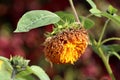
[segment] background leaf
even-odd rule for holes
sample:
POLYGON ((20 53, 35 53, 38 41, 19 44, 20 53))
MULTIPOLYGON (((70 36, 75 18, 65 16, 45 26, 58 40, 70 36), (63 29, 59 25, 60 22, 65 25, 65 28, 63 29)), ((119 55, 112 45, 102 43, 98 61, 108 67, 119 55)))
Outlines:
POLYGON ((26 70, 19 72, 16 76, 16 77, 20 77, 29 75, 33 73, 33 72, 30 67, 27 67, 26 70))
POLYGON ((93 21, 90 19, 84 17, 80 17, 82 18, 82 22, 85 28, 85 29, 89 29, 93 27, 94 27, 95 24, 94 21, 93 21))
POLYGON ((40 27, 51 24, 53 24, 59 21, 60 20, 59 16, 58 16, 55 14, 49 11, 43 10, 34 10, 27 12, 22 16, 17 25, 17 29, 13 32, 27 32, 32 29, 40 27))
POLYGON ((113 55, 116 56, 120 61, 120 55, 117 53, 120 52, 120 45, 116 44, 111 44, 113 45, 103 45, 101 46, 105 53, 106 53, 108 59, 109 61, 109 57, 113 55))
MULTIPOLYGON (((66 12, 58 11, 60 12, 56 12, 56 13, 62 20, 61 22, 61 19, 58 23, 58 24, 63 25, 64 23, 64 22, 68 21, 66 22, 71 23, 75 22, 75 19, 73 14, 66 12)), ((93 27, 94 26, 94 22, 90 19, 86 18, 83 16, 79 16, 80 21, 82 22, 84 27, 87 29, 89 29, 93 27)))
POLYGON ((12 70, 7 58, 1 57, 0 58, 0 64, 1 62, 0 67, 0 78, 2 78, 2 80, 10 80, 12 72, 12 70))
POLYGON ((91 6, 93 8, 97 8, 95 4, 92 0, 86 0, 91 6))
POLYGON ((20 76, 15 78, 15 80, 35 80, 35 78, 34 77, 29 75, 30 76, 26 76, 22 77, 24 76, 20 77, 20 76))
POLYGON ((12 71, 12 67, 9 61, 9 59, 4 57, 0 56, 0 60, 3 61, 4 64, 8 70, 12 71))
POLYGON ((110 45, 102 45, 102 49, 107 52, 109 51, 113 51, 118 52, 120 51, 120 45, 118 44, 114 44, 110 45))
POLYGON ((101 15, 110 19, 115 23, 119 25, 120 25, 120 16, 116 16, 118 15, 114 16, 109 14, 105 12, 102 12, 101 15))
POLYGON ((90 5, 92 8, 90 10, 91 13, 98 17, 101 17, 101 13, 100 15, 101 12, 98 8, 97 10, 96 4, 91 0, 87 0, 87 1, 90 5))
POLYGON ((67 12, 59 11, 55 13, 63 20, 61 20, 57 23, 61 25, 65 23, 64 22, 68 21, 66 22, 70 23, 75 22, 75 19, 73 14, 67 12))
POLYGON ((118 11, 118 10, 111 5, 108 7, 108 13, 112 15, 118 11))
POLYGON ((33 74, 37 76, 40 80, 50 80, 50 79, 46 73, 45 73, 43 69, 38 66, 32 66, 30 67, 33 72, 33 74))
POLYGON ((93 8, 89 10, 91 13, 98 17, 101 17, 101 13, 100 15, 101 11, 96 8, 93 8))

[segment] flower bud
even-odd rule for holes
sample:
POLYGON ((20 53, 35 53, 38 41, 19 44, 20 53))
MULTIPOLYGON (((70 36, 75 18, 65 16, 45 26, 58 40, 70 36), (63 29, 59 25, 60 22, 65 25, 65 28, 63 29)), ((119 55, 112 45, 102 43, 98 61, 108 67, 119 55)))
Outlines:
POLYGON ((20 56, 15 56, 11 58, 10 61, 11 64, 13 68, 14 69, 18 72, 25 70, 27 68, 29 61, 29 60, 22 59, 24 58, 20 56))

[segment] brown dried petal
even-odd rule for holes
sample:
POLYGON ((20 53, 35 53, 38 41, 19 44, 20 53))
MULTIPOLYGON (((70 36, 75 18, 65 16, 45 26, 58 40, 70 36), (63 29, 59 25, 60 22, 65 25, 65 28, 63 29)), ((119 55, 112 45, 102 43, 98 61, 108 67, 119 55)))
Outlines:
POLYGON ((50 38, 47 38, 45 42, 45 45, 44 52, 47 59, 54 63, 69 63, 73 64, 74 62, 78 60, 81 55, 82 54, 83 54, 88 44, 88 37, 87 33, 85 29, 68 29, 70 30, 66 30, 58 34, 57 35, 50 38))

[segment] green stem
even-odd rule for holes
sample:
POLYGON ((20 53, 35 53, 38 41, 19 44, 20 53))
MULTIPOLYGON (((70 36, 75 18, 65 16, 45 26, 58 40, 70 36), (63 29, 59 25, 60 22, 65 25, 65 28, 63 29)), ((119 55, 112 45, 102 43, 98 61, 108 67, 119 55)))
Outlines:
POLYGON ((114 40, 120 40, 120 38, 114 37, 110 38, 109 38, 102 41, 101 44, 103 44, 109 41, 114 40))
POLYGON ((16 75, 16 70, 13 69, 11 77, 11 80, 14 80, 16 75))
POLYGON ((79 17, 74 6, 73 1, 74 0, 69 0, 69 2, 74 13, 74 15, 76 19, 76 20, 80 25, 80 27, 83 27, 79 19, 79 17))
MULTIPOLYGON (((101 58, 107 70, 107 71, 111 77, 113 79, 111 80, 115 80, 115 78, 111 68, 109 64, 109 62, 101 47, 100 46, 102 42, 101 42, 103 37, 108 23, 109 23, 110 19, 108 19, 105 23, 105 24, 102 30, 100 37, 96 46, 97 46, 97 49, 99 53, 99 55, 101 58)), ((105 40, 104 42, 106 42, 105 40)))
POLYGON ((109 18, 105 23, 104 27, 103 28, 98 42, 98 46, 100 46, 101 42, 105 32, 107 25, 110 20, 109 18))
POLYGON ((90 14, 86 16, 85 19, 86 19, 93 16, 95 14, 90 14))
MULTIPOLYGON (((111 76, 112 80, 116 80, 112 71, 111 67, 110 67, 108 58, 103 52, 102 48, 100 47, 96 48, 96 49, 98 53, 98 55, 102 60, 104 64, 109 75, 111 76)), ((97 42, 94 40, 93 42, 94 46, 97 46, 97 42)))
POLYGON ((98 48, 99 54, 100 56, 107 70, 107 71, 111 77, 113 79, 111 80, 116 80, 113 73, 108 61, 105 55, 100 47, 98 48))

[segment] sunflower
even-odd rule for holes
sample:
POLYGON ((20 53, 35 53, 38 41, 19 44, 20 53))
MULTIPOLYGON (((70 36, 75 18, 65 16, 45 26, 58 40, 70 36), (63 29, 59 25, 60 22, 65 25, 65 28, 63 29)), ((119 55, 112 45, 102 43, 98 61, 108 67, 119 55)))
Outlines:
POLYGON ((80 29, 82 28, 76 29, 72 28, 70 29, 66 29, 59 33, 51 37, 46 38, 46 40, 44 44, 45 45, 44 52, 46 57, 50 62, 60 64, 62 63, 63 64, 67 63, 74 64, 84 52, 88 44, 88 38, 87 31, 84 29, 80 29))

